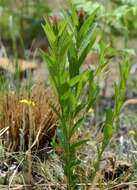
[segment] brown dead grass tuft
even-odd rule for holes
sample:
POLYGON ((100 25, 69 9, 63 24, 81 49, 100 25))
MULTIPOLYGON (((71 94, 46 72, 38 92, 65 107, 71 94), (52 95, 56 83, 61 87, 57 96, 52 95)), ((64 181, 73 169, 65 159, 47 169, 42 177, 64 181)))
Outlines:
POLYGON ((1 111, 3 114, 0 120, 0 128, 3 128, 9 126, 9 128, 8 132, 5 136, 9 152, 10 151, 17 151, 21 145, 22 143, 21 141, 23 138, 25 150, 29 149, 28 148, 29 136, 29 130, 31 126, 32 128, 32 145, 33 149, 35 147, 39 148, 43 147, 46 143, 50 141, 53 136, 54 136, 56 128, 57 116, 53 111, 49 104, 51 102, 53 103, 58 110, 57 98, 54 97, 52 90, 41 85, 39 87, 38 85, 34 87, 33 88, 29 96, 28 93, 23 93, 22 95, 18 96, 14 93, 12 93, 8 94, 3 102, 1 109, 1 111), (30 108, 29 106, 25 104, 21 104, 20 101, 21 99, 25 99, 33 101, 36 104, 30 108), (31 116, 30 114, 30 110, 28 109, 31 109, 31 116))

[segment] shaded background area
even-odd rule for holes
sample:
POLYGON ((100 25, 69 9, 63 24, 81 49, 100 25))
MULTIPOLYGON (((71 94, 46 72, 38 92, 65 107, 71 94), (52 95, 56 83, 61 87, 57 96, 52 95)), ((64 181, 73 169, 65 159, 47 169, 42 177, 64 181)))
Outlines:
MULTIPOLYGON (((0 18, 1 16, 0 23, 0 40, 2 44, 7 49, 8 53, 12 53, 13 47, 15 43, 17 45, 16 49, 20 57, 24 57, 25 55, 25 50, 34 50, 37 48, 41 47, 46 48, 47 44, 43 29, 42 28, 42 24, 44 21, 44 16, 50 15, 53 9, 53 11, 55 11, 59 10, 62 3, 61 1, 57 1, 39 0, 36 1, 32 0, 26 1, 28 0, 1 0, 0 3, 0 18)), ((14 49, 15 51, 15 46, 14 49)))

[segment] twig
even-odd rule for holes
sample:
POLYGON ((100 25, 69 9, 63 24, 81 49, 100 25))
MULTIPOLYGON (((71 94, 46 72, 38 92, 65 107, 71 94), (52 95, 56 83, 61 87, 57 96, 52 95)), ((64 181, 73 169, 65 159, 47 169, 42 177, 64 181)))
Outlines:
POLYGON ((132 185, 137 185, 137 181, 131 181, 133 182, 121 183, 116 185, 112 187, 108 188, 108 190, 113 190, 115 188, 123 186, 132 185))

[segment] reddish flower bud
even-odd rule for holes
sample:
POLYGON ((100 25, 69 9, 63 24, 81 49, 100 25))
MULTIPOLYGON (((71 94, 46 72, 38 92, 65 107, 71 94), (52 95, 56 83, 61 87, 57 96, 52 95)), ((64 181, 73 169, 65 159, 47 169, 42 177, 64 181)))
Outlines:
POLYGON ((78 16, 81 18, 84 18, 86 15, 86 13, 82 7, 78 12, 78 16))
POLYGON ((51 24, 53 25, 57 25, 60 19, 61 18, 57 15, 52 15, 54 16, 50 16, 49 19, 51 24))

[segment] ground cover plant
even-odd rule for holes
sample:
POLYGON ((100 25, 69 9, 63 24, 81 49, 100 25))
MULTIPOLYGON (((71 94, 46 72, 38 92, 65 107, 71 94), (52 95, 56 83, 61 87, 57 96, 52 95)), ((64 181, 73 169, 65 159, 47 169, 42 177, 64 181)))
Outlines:
POLYGON ((1 188, 18 189, 66 189, 70 190, 77 189, 81 190, 86 189, 136 189, 136 175, 137 171, 136 162, 136 109, 133 110, 134 114, 130 114, 130 108, 127 112, 126 108, 137 104, 135 99, 125 101, 128 91, 127 85, 132 81, 128 80, 132 64, 131 59, 135 52, 128 48, 128 40, 130 35, 129 20, 136 8, 136 4, 125 2, 121 1, 111 2, 109 10, 101 3, 86 1, 67 1, 65 9, 49 15, 45 16, 41 25, 48 43, 48 51, 44 49, 40 49, 40 54, 48 70, 48 81, 43 81, 43 84, 37 84, 33 82, 33 72, 25 79, 20 77, 19 63, 16 40, 14 33, 10 36, 13 44, 15 75, 11 76, 9 82, 5 69, 1 78, 0 115, 0 181, 1 188), (124 44, 124 48, 115 48, 112 37, 123 34, 124 44), (117 68, 117 75, 112 81, 113 70, 117 68), (108 85, 109 81, 113 92, 107 95, 107 90, 111 91, 108 85), (126 17, 126 21, 122 19, 126 17), (131 123, 129 127, 127 123, 131 123), (125 11, 120 12, 121 9, 125 11), (111 12, 114 7, 116 8, 111 12))

